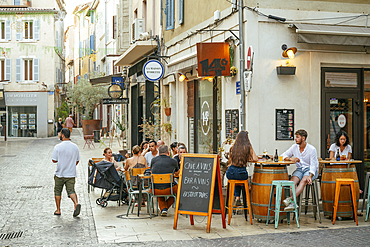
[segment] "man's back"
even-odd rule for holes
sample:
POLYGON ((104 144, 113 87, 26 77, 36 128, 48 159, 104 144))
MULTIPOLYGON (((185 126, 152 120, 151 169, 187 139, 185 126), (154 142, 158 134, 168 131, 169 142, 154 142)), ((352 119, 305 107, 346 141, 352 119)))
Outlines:
POLYGON ((162 174, 171 173, 175 172, 179 170, 178 163, 173 159, 166 155, 160 155, 158 156, 153 158, 152 161, 152 165, 151 170, 153 174, 162 174))
POLYGON ((75 144, 70 141, 63 141, 63 142, 55 146, 53 151, 52 158, 53 160, 58 161, 56 170, 55 175, 58 177, 77 177, 76 167, 76 163, 80 160, 79 150, 76 144, 75 144))
POLYGON ((73 119, 71 117, 67 117, 65 121, 65 124, 67 128, 69 128, 73 127, 73 119))

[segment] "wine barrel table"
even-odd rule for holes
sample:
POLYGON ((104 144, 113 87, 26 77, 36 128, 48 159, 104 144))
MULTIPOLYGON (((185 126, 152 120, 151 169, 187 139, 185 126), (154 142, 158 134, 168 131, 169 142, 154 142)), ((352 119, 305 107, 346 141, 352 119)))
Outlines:
MULTIPOLYGON (((277 180, 289 180, 287 169, 287 165, 294 164, 294 162, 288 161, 281 161, 277 162, 269 161, 257 161, 254 167, 254 171, 252 180, 251 197, 253 213, 254 217, 260 220, 267 220, 268 208, 271 189, 271 185, 272 181, 277 180)), ((275 220, 275 213, 271 210, 269 220, 275 220)), ((285 194, 283 191, 281 203, 285 198, 285 194)), ((280 217, 285 215, 286 213, 281 211, 280 217)), ((282 211, 283 211, 284 206, 283 202, 281 207, 282 211)), ((275 201, 272 202, 273 208, 275 205, 275 201)))
MULTIPOLYGON (((323 165, 321 181, 321 195, 323 207, 324 215, 327 216, 333 216, 333 203, 335 195, 335 184, 337 178, 347 178, 354 179, 355 183, 356 203, 358 206, 359 198, 359 182, 356 170, 354 163, 363 163, 359 160, 347 161, 331 161, 323 160, 318 162, 323 165)), ((338 209, 337 216, 340 217, 353 217, 353 212, 351 204, 351 196, 349 187, 343 185, 340 192, 338 209)))

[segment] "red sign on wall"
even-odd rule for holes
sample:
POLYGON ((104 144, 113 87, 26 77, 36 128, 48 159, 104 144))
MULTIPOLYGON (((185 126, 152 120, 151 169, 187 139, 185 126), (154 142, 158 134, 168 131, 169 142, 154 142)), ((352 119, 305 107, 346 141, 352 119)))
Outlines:
POLYGON ((198 76, 230 76, 230 65, 229 48, 229 44, 225 42, 216 42, 212 43, 197 43, 197 50, 198 72, 198 76))

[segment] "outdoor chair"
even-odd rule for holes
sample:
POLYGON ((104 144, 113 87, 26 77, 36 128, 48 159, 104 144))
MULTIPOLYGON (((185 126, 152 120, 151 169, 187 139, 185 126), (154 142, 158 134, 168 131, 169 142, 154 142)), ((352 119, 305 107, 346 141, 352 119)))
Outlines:
MULTIPOLYGON (((167 199, 169 197, 173 197, 175 200, 174 204, 172 205, 176 205, 176 192, 174 194, 173 187, 173 174, 171 173, 167 174, 151 174, 151 178, 152 198, 152 205, 154 205, 154 201, 153 200, 154 198, 163 197, 167 199), (164 195, 156 195, 155 192, 155 184, 170 184, 171 192, 170 194, 164 195)), ((157 215, 159 214, 158 205, 158 199, 156 203, 157 215)))

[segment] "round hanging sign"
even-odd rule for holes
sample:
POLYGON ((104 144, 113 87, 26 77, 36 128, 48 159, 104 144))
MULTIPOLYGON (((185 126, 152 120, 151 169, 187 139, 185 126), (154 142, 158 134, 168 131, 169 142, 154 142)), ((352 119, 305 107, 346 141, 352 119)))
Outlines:
POLYGON ((338 116, 338 121, 337 119, 339 127, 342 128, 346 125, 346 117, 342 114, 338 116))
POLYGON ((146 79, 150 81, 157 81, 161 79, 164 73, 164 68, 162 64, 157 60, 155 60, 154 59, 146 62, 143 67, 143 73, 146 79))
POLYGON ((111 98, 116 99, 120 98, 123 95, 123 91, 121 86, 117 84, 115 84, 111 85, 108 89, 108 94, 111 98))

